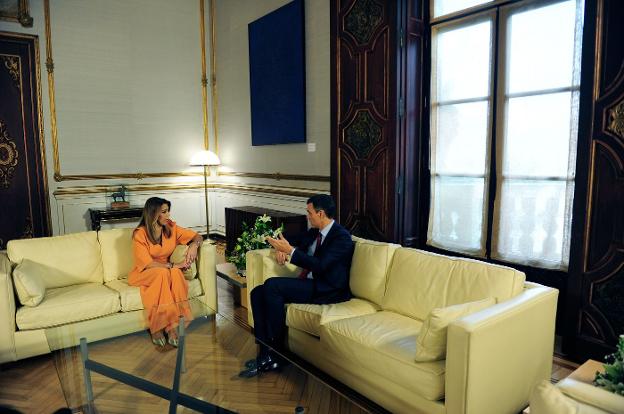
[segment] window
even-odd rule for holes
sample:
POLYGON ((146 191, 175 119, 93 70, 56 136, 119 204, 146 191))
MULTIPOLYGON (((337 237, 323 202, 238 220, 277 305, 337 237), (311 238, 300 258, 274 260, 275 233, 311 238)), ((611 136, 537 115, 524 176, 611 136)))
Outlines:
POLYGON ((579 98, 580 54, 583 0, 547 1, 518 1, 502 6, 496 2, 462 0, 470 10, 464 14, 442 6, 450 1, 433 0, 432 5, 430 148, 431 197, 428 230, 428 245, 481 257, 546 268, 566 270, 569 259, 569 243, 575 167, 579 98), (441 14, 456 13, 447 19, 441 14))

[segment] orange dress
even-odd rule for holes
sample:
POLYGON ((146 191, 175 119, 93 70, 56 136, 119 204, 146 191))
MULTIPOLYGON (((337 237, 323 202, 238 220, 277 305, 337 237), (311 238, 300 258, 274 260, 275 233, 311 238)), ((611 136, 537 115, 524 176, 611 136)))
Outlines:
POLYGON ((198 234, 194 231, 177 226, 174 222, 170 222, 171 236, 166 238, 163 232, 161 244, 154 244, 149 241, 144 227, 139 227, 134 231, 133 238, 134 267, 129 274, 128 281, 129 285, 140 287, 140 292, 146 316, 147 325, 152 333, 165 329, 168 331, 178 326, 179 316, 184 316, 186 323, 192 319, 192 315, 188 301, 188 283, 180 269, 154 268, 145 269, 147 265, 154 261, 161 263, 167 263, 176 246, 180 244, 184 245, 190 242, 198 234))

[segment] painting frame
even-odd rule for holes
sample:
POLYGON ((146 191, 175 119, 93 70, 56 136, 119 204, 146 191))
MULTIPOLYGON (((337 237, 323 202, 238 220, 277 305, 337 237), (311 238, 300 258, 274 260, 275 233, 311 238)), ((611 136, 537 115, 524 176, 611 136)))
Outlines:
POLYGON ((0 20, 4 20, 18 22, 24 27, 33 27, 33 18, 30 16, 29 11, 28 0, 0 0, 0 20))

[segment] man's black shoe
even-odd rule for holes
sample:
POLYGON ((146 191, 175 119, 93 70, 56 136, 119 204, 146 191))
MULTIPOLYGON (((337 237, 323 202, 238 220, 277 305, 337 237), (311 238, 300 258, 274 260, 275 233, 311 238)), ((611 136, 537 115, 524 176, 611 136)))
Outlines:
POLYGON ((265 358, 258 358, 256 363, 250 367, 240 372, 238 375, 243 378, 251 378, 256 376, 264 372, 278 371, 282 369, 287 363, 281 358, 275 355, 268 354, 265 358))
POLYGON ((256 358, 247 360, 244 364, 245 368, 253 368, 257 366, 260 366, 266 363, 269 358, 269 356, 274 355, 271 351, 267 351, 269 352, 260 353, 256 358))

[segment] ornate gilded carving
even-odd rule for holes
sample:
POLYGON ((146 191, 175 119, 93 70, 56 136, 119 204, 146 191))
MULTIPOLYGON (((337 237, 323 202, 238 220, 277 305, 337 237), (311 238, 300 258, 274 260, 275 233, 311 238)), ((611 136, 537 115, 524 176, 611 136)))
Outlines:
POLYGON ((20 238, 22 239, 33 238, 34 236, 33 232, 32 223, 30 217, 26 217, 26 221, 24 230, 20 238))
POLYGON ((372 35, 382 21, 383 13, 383 7, 374 0, 356 0, 355 4, 345 17, 345 31, 352 35, 360 45, 368 43, 372 35))
POLYGON ((0 187, 6 188, 10 188, 10 181, 13 177, 18 161, 19 154, 17 150, 16 145, 9 135, 4 122, 0 120, 0 187))
POLYGON ((2 55, 1 58, 3 62, 3 66, 8 70, 9 74, 13 80, 14 83, 17 88, 20 89, 20 64, 19 57, 16 56, 2 55))
POLYGON ((624 139, 624 99, 618 104, 609 110, 609 123, 606 129, 619 137, 624 139))
POLYGON ((353 148, 358 158, 366 158, 370 153, 376 144, 381 141, 381 126, 373 119, 368 110, 362 110, 357 113, 354 121, 345 130, 346 137, 345 142, 353 148))

